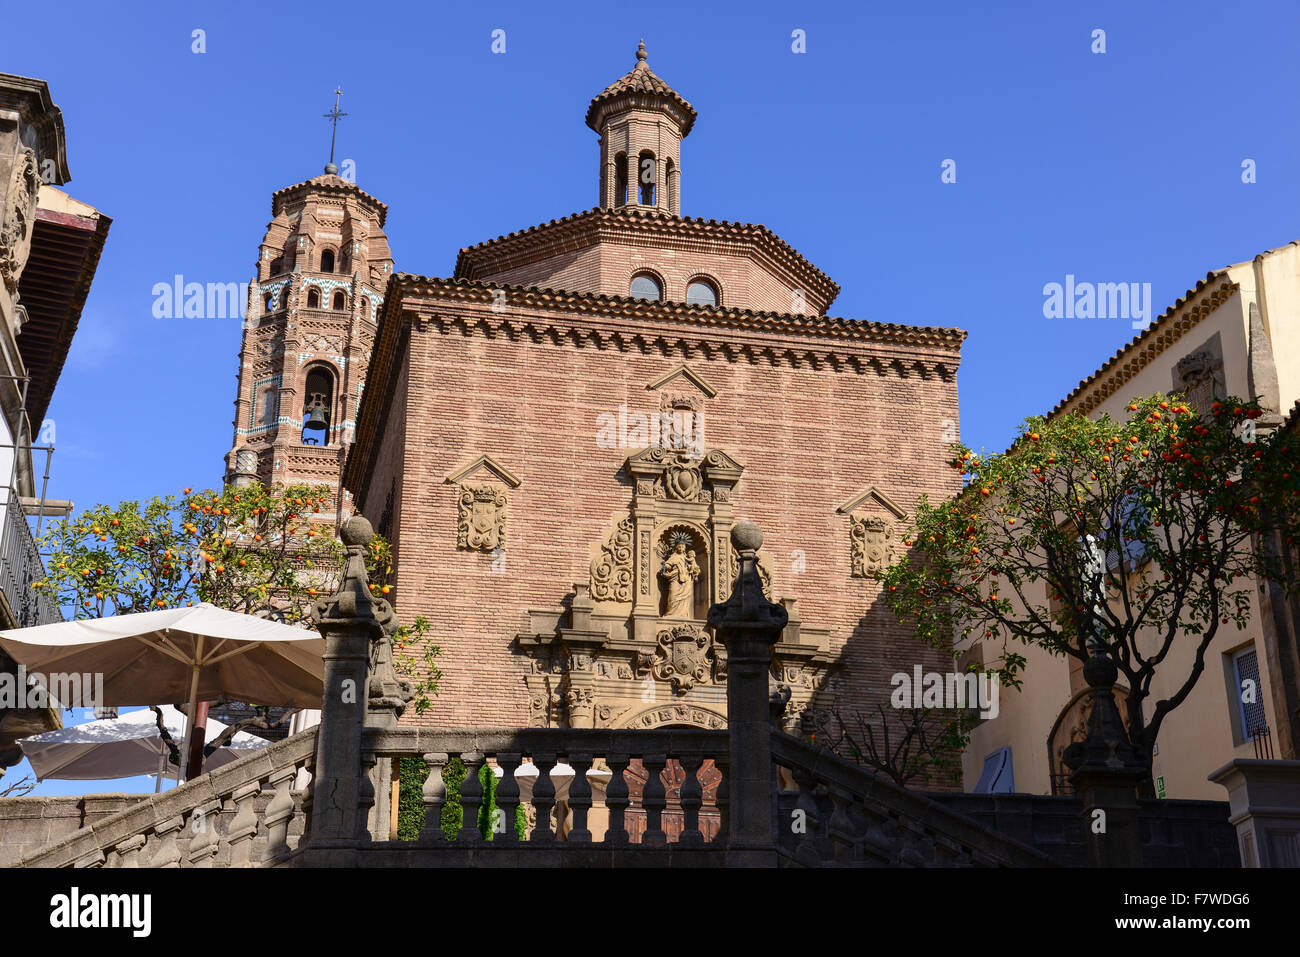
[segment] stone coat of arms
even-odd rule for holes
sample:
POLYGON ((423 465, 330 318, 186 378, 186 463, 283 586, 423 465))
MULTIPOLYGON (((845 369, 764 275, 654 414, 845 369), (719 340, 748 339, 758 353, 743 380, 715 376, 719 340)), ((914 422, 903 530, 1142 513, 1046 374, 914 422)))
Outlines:
POLYGON ((460 488, 458 542, 459 548, 491 552, 504 547, 507 497, 507 490, 493 486, 466 486, 460 488))
POLYGON ((670 681, 676 694, 684 694, 697 684, 711 684, 715 659, 712 639, 705 631, 693 625, 685 624, 658 631, 653 667, 654 677, 670 681))

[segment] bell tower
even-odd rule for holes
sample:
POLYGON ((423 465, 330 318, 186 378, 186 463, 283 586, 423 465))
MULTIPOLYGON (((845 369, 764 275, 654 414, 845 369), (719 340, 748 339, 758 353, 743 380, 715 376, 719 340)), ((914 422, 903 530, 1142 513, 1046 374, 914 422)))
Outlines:
POLYGON ((632 70, 593 99, 586 115, 586 124, 600 135, 601 164, 600 187, 600 206, 609 209, 625 206, 652 208, 674 216, 680 215, 681 140, 689 134, 697 114, 692 106, 649 68, 645 46, 641 41, 637 51, 637 63, 632 70))
POLYGON ((226 458, 226 481, 235 485, 312 483, 328 485, 335 492, 330 519, 341 519, 353 511, 340 479, 351 443, 384 291, 394 264, 383 228, 388 206, 339 175, 332 159, 323 175, 273 193, 272 218, 262 239, 243 329, 232 448, 226 458))

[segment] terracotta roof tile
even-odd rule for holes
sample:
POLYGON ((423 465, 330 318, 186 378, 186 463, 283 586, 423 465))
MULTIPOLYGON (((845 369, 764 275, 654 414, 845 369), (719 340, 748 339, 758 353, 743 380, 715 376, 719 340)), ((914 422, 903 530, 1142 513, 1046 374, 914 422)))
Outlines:
POLYGON ((311 187, 326 192, 348 191, 353 192, 376 207, 379 215, 379 227, 384 226, 388 209, 387 204, 361 189, 356 183, 335 174, 322 174, 303 182, 276 190, 272 195, 272 215, 276 216, 278 204, 291 193, 311 187))
POLYGON ((580 224, 587 220, 600 220, 674 232, 728 236, 738 239, 748 238, 760 240, 797 265, 827 298, 827 306, 840 294, 841 286, 816 267, 791 246, 764 225, 693 217, 673 216, 656 210, 632 206, 610 209, 596 207, 478 243, 459 250, 454 275, 463 276, 475 265, 476 254, 500 245, 511 246, 537 237, 540 233, 560 227, 580 224))
POLYGON ((670 101, 684 114, 685 120, 681 136, 687 136, 698 114, 691 105, 648 67, 645 48, 642 41, 637 52, 638 63, 630 72, 609 86, 592 100, 586 116, 587 124, 599 132, 595 119, 603 104, 620 97, 634 95, 662 97, 670 101))

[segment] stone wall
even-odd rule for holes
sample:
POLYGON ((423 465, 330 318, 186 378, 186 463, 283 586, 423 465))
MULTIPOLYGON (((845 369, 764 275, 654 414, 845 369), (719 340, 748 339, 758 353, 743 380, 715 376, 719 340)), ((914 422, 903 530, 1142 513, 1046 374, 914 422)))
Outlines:
POLYGON ((78 830, 146 799, 152 795, 114 794, 93 794, 84 796, 22 797, 0 799, 0 867, 10 867, 21 858, 71 835, 78 830))
MULTIPOLYGON (((828 655, 841 662, 841 708, 869 710, 888 697, 892 673, 949 668, 946 657, 925 647, 880 603, 878 583, 852 573, 851 516, 838 508, 860 498, 850 513, 892 525, 894 555, 902 551, 904 520, 866 491, 873 488, 908 515, 923 492, 936 500, 956 492, 960 482, 945 464, 948 443, 957 436, 957 341, 934 343, 931 329, 882 332, 878 341, 826 338, 792 329, 761 335, 732 328, 688 328, 675 320, 640 318, 632 328, 622 316, 525 313, 512 303, 505 315, 494 312, 486 292, 472 305, 453 295, 405 295, 396 314, 390 289, 389 329, 381 334, 369 395, 387 405, 364 411, 360 432, 370 430, 348 468, 364 514, 379 526, 390 497, 396 509, 390 528, 398 546, 393 604, 402 622, 425 615, 442 650, 440 695, 426 721, 445 726, 532 725, 525 682, 531 662, 512 647, 516 635, 530 631, 529 611, 563 608, 574 582, 589 582, 593 558, 631 508, 636 490, 622 468, 627 457, 648 443, 632 438, 621 447, 601 447, 600 425, 628 414, 658 415, 666 392, 691 394, 704 420, 704 446, 724 452, 745 466, 727 504, 736 518, 757 521, 764 530, 773 598, 797 597, 805 635, 822 630, 828 655), (503 554, 457 546, 461 483, 497 486, 506 498, 503 554), (486 455, 520 480, 514 488, 483 468, 457 482, 447 478, 486 455), (683 376, 656 390, 649 386, 684 365, 717 393, 711 397, 683 376), (605 330, 599 343, 574 325, 594 325, 605 330), (711 348, 681 346, 679 337, 713 342, 711 348), (628 337, 612 341, 607 330, 622 327, 628 337)), ((666 683, 655 682, 647 706, 691 699, 677 697, 666 683)), ((603 726, 618 726, 628 715, 609 714, 603 726)), ((618 609, 597 606, 598 617, 618 609)))
MULTIPOLYGON (((1012 838, 1043 851, 1063 866, 1086 867, 1087 843, 1082 802, 1077 798, 1022 794, 935 794, 927 795, 934 800, 1012 838)), ((1140 801, 1139 822, 1142 841, 1142 866, 1181 868, 1221 867, 1241 867, 1236 831, 1229 822, 1229 805, 1225 802, 1181 800, 1140 801)))

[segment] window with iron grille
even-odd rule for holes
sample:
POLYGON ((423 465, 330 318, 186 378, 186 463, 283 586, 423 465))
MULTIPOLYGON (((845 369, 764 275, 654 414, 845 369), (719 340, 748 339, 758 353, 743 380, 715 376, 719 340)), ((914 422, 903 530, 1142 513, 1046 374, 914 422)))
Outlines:
POLYGON ((1233 657, 1233 665, 1236 688, 1236 698, 1240 716, 1243 739, 1249 741, 1254 731, 1267 729, 1266 711, 1262 699, 1263 692, 1256 651, 1251 647, 1238 652, 1233 657))

